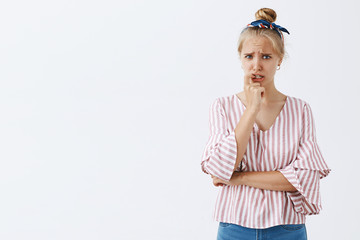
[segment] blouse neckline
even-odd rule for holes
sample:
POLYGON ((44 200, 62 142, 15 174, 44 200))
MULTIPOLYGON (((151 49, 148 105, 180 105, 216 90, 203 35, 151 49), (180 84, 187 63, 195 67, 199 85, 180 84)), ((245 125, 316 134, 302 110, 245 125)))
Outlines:
MULTIPOLYGON (((289 96, 285 95, 286 97, 285 102, 279 113, 272 124, 269 128, 265 130, 261 130, 257 124, 258 123, 254 122, 254 125, 257 130, 261 133, 266 133, 270 131, 277 123, 279 118, 283 115, 288 102, 289 96)), ((246 108, 245 104, 240 100, 240 98, 236 95, 238 94, 234 94, 235 98, 237 98, 240 103, 243 107, 245 110, 246 108)))

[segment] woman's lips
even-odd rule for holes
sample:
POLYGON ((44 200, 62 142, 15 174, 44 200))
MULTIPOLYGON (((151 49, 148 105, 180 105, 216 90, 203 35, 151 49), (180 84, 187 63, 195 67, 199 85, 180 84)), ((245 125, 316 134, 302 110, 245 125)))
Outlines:
POLYGON ((252 81, 256 82, 260 82, 264 80, 264 76, 263 75, 253 74, 251 80, 252 78, 252 81))

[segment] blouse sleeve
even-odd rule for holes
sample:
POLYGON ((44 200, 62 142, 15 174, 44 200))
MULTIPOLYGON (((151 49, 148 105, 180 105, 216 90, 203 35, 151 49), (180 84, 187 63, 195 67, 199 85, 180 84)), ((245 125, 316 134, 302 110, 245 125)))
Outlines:
POLYGON ((279 170, 297 190, 296 192, 286 192, 286 193, 293 204, 295 211, 307 215, 318 214, 322 208, 320 194, 320 180, 328 175, 331 170, 328 167, 323 157, 316 140, 316 136, 315 125, 311 109, 309 105, 305 103, 302 118, 302 127, 300 141, 297 156, 295 160, 291 164, 284 168, 279 170))
POLYGON ((224 180, 229 181, 233 173, 236 161, 237 155, 237 144, 234 130, 230 131, 228 129, 228 124, 226 116, 225 111, 218 98, 212 103, 210 108, 209 119, 210 135, 207 142, 204 152, 202 156, 201 165, 202 171, 206 173, 224 180))

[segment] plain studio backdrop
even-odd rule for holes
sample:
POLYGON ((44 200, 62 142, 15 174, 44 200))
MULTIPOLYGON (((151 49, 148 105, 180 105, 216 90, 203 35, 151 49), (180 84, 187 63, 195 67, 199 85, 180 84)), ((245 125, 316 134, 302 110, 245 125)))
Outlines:
POLYGON ((212 218, 218 189, 212 185, 211 177, 201 172, 200 162, 209 134, 209 106, 216 98, 242 92, 243 76, 237 50, 237 40, 242 29, 254 19, 254 14, 260 7, 271 7, 279 13, 276 23, 287 28, 291 34, 285 34, 288 57, 275 77, 276 87, 285 94, 303 99, 311 105, 314 114, 319 145, 332 172, 321 183, 323 209, 319 215, 307 217, 308 239, 358 239, 359 211, 358 197, 359 157, 359 44, 359 6, 356 1, 244 1, 184 0, 180 1, 142 0, 115 1, 105 0, 77 0, 0 1, 0 113, 0 239, 11 240, 88 239, 126 239, 182 240, 215 239, 218 225, 212 218))

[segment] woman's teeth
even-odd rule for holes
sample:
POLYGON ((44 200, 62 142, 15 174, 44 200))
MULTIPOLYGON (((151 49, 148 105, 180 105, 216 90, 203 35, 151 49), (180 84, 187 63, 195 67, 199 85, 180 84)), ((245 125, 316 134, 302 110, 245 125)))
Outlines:
POLYGON ((264 76, 256 75, 255 74, 255 78, 262 78, 264 76))

